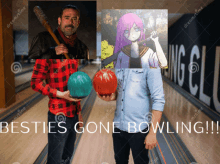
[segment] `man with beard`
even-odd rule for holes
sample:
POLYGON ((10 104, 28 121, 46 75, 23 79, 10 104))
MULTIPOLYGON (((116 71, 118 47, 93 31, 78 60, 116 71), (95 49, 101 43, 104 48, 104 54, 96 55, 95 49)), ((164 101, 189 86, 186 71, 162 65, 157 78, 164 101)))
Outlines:
POLYGON ((78 39, 76 32, 78 27, 80 23, 80 13, 79 9, 75 6, 71 5, 68 5, 63 8, 62 9, 59 17, 58 18, 58 27, 54 32, 54 33, 60 42, 61 44, 57 46, 56 42, 54 40, 48 31, 42 32, 33 38, 30 48, 28 56, 32 59, 65 59, 64 53, 67 53, 71 60, 72 59, 89 59, 89 52, 87 47, 83 42, 78 39))

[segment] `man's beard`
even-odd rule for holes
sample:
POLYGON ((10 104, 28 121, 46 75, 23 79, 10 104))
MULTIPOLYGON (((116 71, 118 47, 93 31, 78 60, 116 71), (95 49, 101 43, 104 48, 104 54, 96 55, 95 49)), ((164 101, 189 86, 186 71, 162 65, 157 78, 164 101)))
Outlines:
POLYGON ((63 32, 65 36, 69 36, 75 33, 77 29, 77 27, 72 25, 67 25, 63 28, 62 29, 60 25, 60 28, 62 32, 63 32), (70 30, 66 30, 66 27, 71 27, 71 29, 70 30))

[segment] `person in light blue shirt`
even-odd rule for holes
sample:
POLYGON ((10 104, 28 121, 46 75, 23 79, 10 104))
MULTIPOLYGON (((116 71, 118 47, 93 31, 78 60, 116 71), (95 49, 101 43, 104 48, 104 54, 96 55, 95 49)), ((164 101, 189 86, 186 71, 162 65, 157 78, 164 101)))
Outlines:
POLYGON ((129 69, 125 68, 121 69, 115 69, 115 73, 117 77, 118 81, 117 91, 110 96, 100 96, 97 92, 98 97, 106 101, 111 101, 116 100, 116 109, 115 113, 114 122, 113 141, 115 156, 116 164, 126 164, 128 163, 130 148, 132 151, 133 158, 135 164, 145 163, 148 164, 149 160, 148 155, 148 150, 154 148, 157 142, 156 136, 157 128, 155 128, 157 123, 159 123, 164 109, 165 100, 164 97, 163 84, 161 74, 161 69, 158 67, 153 69, 149 67, 145 69, 129 69), (154 128, 151 127, 153 123, 154 128))

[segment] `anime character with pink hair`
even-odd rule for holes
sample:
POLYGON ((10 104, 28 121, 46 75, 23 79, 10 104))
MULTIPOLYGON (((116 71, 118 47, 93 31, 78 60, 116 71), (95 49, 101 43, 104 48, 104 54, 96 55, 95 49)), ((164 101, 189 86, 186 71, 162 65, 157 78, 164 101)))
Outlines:
POLYGON ((127 13, 120 18, 118 22, 117 28, 117 32, 115 45, 114 54, 117 54, 117 60, 114 62, 115 68, 146 68, 147 66, 154 67, 159 67, 163 68, 167 67, 167 61, 161 46, 158 40, 158 35, 154 38, 152 37, 156 35, 156 31, 152 32, 150 37, 146 40, 150 39, 154 41, 156 49, 156 53, 153 50, 146 46, 141 42, 145 40, 144 26, 142 20, 136 14, 132 13, 127 13))

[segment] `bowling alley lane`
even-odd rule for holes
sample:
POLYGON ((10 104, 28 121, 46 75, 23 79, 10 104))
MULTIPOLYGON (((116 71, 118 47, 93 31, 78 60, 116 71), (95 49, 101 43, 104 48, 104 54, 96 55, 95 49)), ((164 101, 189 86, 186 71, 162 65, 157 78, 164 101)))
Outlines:
MULTIPOLYGON (((45 95, 43 99, 42 99, 22 114, 18 115, 9 123, 8 128, 4 128, 0 136, 0 157, 1 161, 0 163, 5 164, 11 164, 15 162, 19 162, 21 164, 32 164, 35 162, 39 155, 47 144, 47 120, 48 104, 49 98, 45 95), (21 124, 23 122, 23 126, 28 127, 26 128, 22 127, 21 124), (24 122, 29 122, 25 124, 24 122)), ((91 79, 99 68, 99 64, 90 64, 79 70, 88 74, 91 79)), ((32 94, 33 93, 30 87, 23 91, 27 94, 28 89, 32 94)), ((84 105, 84 100, 81 105, 84 105)))
POLYGON ((88 163, 93 164, 106 162, 110 164, 116 163, 114 161, 113 144, 111 135, 112 133, 112 121, 114 116, 115 106, 116 105, 115 101, 107 102, 104 101, 100 99, 96 96, 96 99, 91 112, 86 123, 83 123, 88 127, 88 131, 85 125, 84 130, 84 132, 80 140, 73 158, 72 163, 73 164, 79 164, 88 163), (101 129, 100 126, 100 121, 106 128, 108 123, 109 123, 109 133, 105 131, 103 127, 101 129), (88 125, 88 123, 91 123, 89 126, 88 125), (100 129, 102 130, 100 134, 100 129), (96 132, 94 133, 89 133, 91 132, 96 132), (97 124, 97 128, 96 130, 96 126, 97 124))
MULTIPOLYGON (((178 134, 180 138, 195 159, 197 163, 202 164, 215 164, 219 163, 220 159, 219 153, 220 147, 220 138, 217 129, 217 125, 215 121, 213 123, 213 134, 212 132, 211 121, 214 121, 201 110, 206 110, 201 108, 200 109, 188 101, 193 97, 189 95, 187 98, 184 97, 164 81, 164 87, 166 103, 165 102, 164 112, 163 112, 169 121, 169 123, 173 126, 176 131, 177 128, 176 123, 179 122, 178 128, 179 132, 178 134), (184 129, 183 133, 180 132, 181 126, 181 122, 188 124, 190 121, 192 125, 192 132, 190 133, 184 129), (197 124, 197 132, 201 132, 202 127, 204 132, 202 133, 196 133, 193 129, 193 124, 200 122, 200 124, 197 124), (208 129, 209 129, 208 133, 205 132, 207 127, 206 126, 207 121, 209 122, 208 129)), ((165 122, 166 120, 161 119, 165 122)), ((172 133, 168 135, 173 135, 172 133)), ((216 112, 216 116, 218 115, 216 112)))
MULTIPOLYGON (((10 124, 8 125, 8 129, 1 130, 8 133, 1 133, 0 138, 0 155, 1 163, 5 164, 17 162, 20 164, 45 164, 47 157, 47 127, 48 97, 45 96, 26 111, 14 118, 10 124), (29 128, 28 133, 21 133, 28 131, 27 128, 21 127, 21 122, 25 121, 29 123, 23 125, 29 128)), ((94 90, 93 89, 89 96, 83 99, 81 104, 84 123, 84 132, 77 134, 75 145, 75 149, 71 164, 115 164, 112 137, 112 124, 116 103, 115 101, 110 102, 106 102, 98 98, 94 90)), ((176 134, 168 133, 164 130, 163 133, 158 133, 157 138, 158 142, 157 147, 150 151, 149 152, 150 164, 171 163, 195 164, 192 162, 195 161, 200 164, 211 163, 218 163, 219 160, 218 151, 214 151, 220 149, 220 144, 219 135, 215 134, 196 134, 195 132, 189 133, 185 132, 176 134)), ((205 120, 211 122, 212 120, 173 88, 165 81, 163 81, 164 92, 166 101, 162 119, 161 122, 169 122, 172 127, 168 130, 173 132, 176 128, 176 122, 182 122, 186 123, 190 121, 193 123, 205 120)), ((79 70, 88 74, 92 79, 97 71, 100 67, 100 65, 90 64, 82 68, 79 70)), ((30 87, 19 93, 26 97, 31 96, 32 91, 30 87)), ((129 160, 129 164, 134 164, 131 151, 130 153, 129 160)), ((18 97, 19 102, 25 98, 18 97)), ((216 129, 216 124, 214 124, 214 129, 216 129)))
POLYGON ((27 82, 30 82, 32 73, 32 72, 32 71, 25 74, 23 74, 19 76, 15 77, 16 78, 15 81, 15 86, 18 87, 18 86, 23 84, 27 82))

